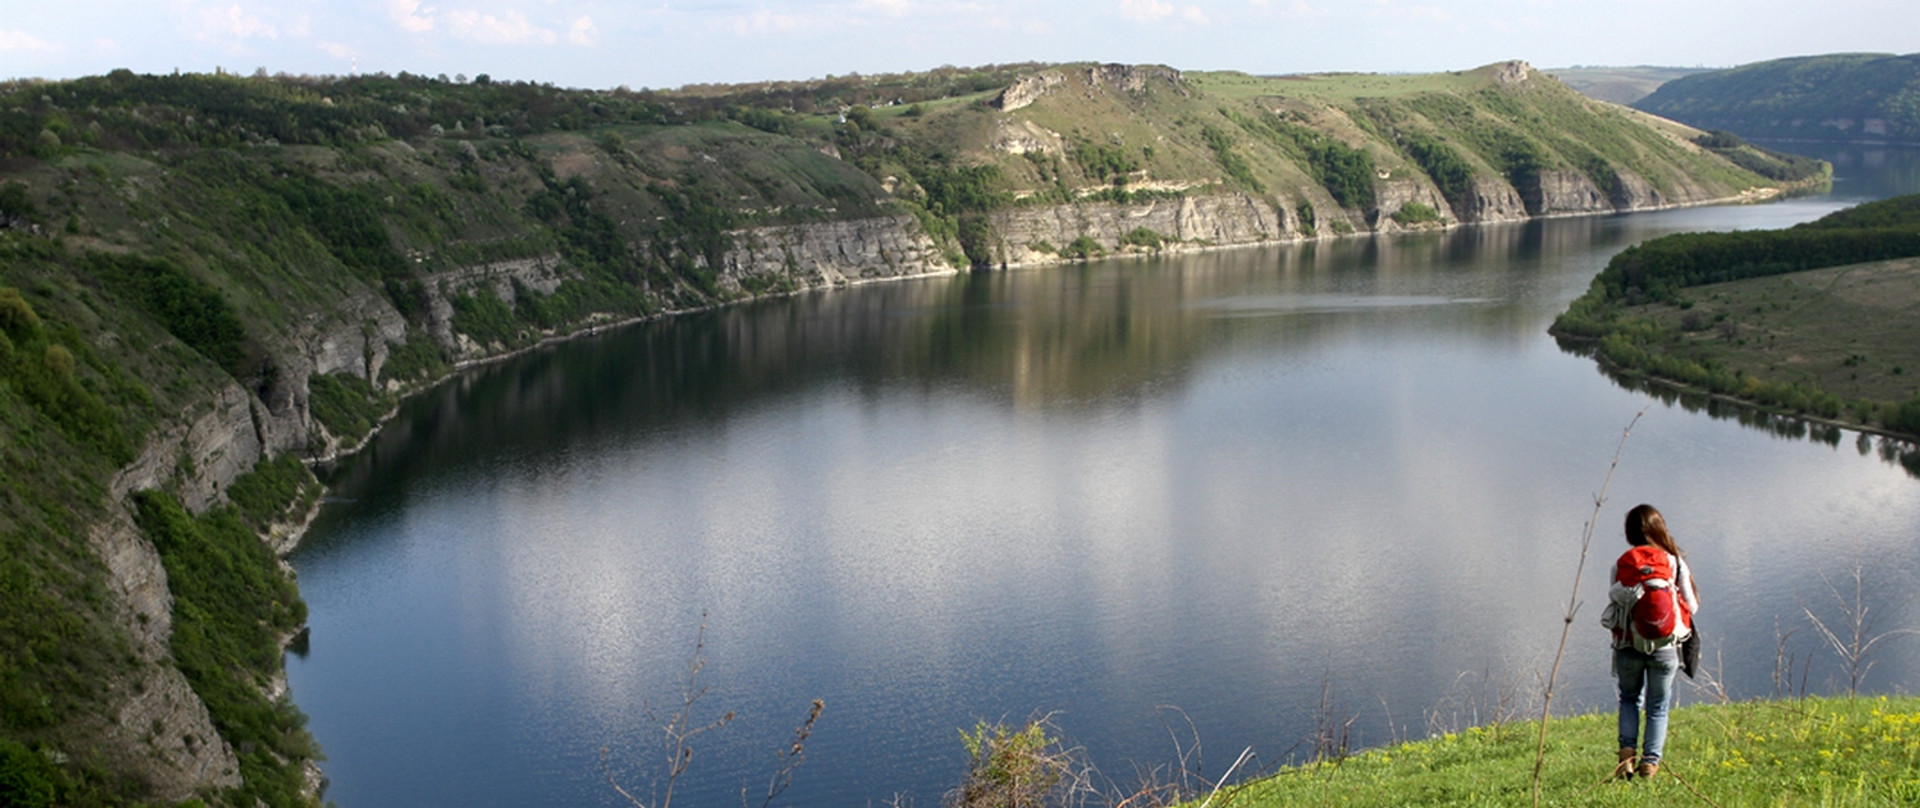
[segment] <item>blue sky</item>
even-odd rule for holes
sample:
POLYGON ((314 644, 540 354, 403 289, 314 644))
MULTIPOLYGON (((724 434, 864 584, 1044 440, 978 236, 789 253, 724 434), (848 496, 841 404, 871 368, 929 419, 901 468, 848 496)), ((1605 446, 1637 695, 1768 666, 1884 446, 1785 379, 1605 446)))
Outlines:
POLYGON ((691 83, 789 79, 1026 61, 1097 61, 1165 64, 1184 69, 1236 69, 1259 73, 1321 71, 1420 72, 1459 69, 1517 57, 1543 67, 1634 64, 1727 66, 1786 56, 1849 51, 1920 52, 1920 4, 1910 0, 1525 0, 1061 0, 1053 2, 986 0, 687 0, 680 2, 585 0, 9 0, 0 20, 0 78, 68 78, 126 67, 142 73, 225 70, 326 74, 373 72, 491 76, 577 87, 675 87, 691 83))

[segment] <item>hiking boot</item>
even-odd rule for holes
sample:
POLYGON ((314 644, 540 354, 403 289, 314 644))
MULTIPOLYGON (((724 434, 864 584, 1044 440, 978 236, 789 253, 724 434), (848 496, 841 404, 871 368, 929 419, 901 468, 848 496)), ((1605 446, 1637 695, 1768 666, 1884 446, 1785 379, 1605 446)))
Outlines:
POLYGON ((1613 777, 1619 779, 1629 779, 1633 776, 1638 751, 1633 747, 1621 747, 1618 752, 1618 762, 1613 772, 1613 777))
POLYGON ((1650 779, 1658 772, 1660 764, 1657 760, 1642 760, 1635 769, 1635 775, 1643 779, 1650 779))

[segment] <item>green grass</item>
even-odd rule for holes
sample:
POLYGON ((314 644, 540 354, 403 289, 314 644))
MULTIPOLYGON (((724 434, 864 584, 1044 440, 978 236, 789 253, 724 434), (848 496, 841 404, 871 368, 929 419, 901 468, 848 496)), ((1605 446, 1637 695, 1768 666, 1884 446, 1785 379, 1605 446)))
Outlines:
POLYGON ((1705 364, 1718 365, 1751 376, 1815 387, 1846 399, 1903 400, 1920 393, 1920 259, 1903 259, 1688 288, 1684 305, 1653 304, 1627 309, 1628 316, 1645 317, 1676 338, 1674 349, 1705 364))
MULTIPOLYGON (((1906 696, 1758 701, 1681 707, 1673 715, 1662 772, 1650 780, 1620 781, 1607 779, 1615 761, 1615 715, 1609 711, 1551 721, 1542 777, 1542 806, 1718 805, 1723 806, 1895 806, 1920 802, 1920 698, 1906 696)), ((1537 721, 1486 727, 1368 751, 1344 759, 1285 769, 1213 803, 1238 807, 1308 805, 1383 806, 1530 806, 1539 727, 1537 721)))
POLYGON ((1190 72, 1183 74, 1197 88, 1212 94, 1240 99, 1251 99, 1269 96, 1288 96, 1307 97, 1327 101, 1353 101, 1363 97, 1376 98, 1468 91, 1483 86, 1485 80, 1479 71, 1466 71, 1416 74, 1335 73, 1266 77, 1231 71, 1211 72, 1190 72))

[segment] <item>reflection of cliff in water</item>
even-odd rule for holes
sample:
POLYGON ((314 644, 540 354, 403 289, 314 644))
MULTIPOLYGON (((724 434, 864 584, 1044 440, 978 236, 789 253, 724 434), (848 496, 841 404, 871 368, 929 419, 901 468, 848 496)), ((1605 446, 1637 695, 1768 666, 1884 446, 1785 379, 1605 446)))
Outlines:
MULTIPOLYGON (((1663 382, 1617 372, 1603 367, 1601 372, 1623 389, 1653 396, 1669 406, 1677 405, 1691 413, 1703 413, 1715 419, 1736 421, 1742 425, 1786 439, 1803 439, 1839 448, 1850 430, 1836 425, 1764 410, 1755 405, 1678 388, 1663 382)), ((1878 436, 1865 432, 1857 432, 1853 445, 1861 456, 1877 455, 1888 463, 1904 467, 1913 477, 1920 478, 1920 447, 1908 441, 1889 436, 1878 436)))
POLYGON ((1180 394, 1202 362, 1246 352, 1297 357, 1361 337, 1373 340, 1466 339, 1518 346, 1540 338, 1546 314, 1566 291, 1561 259, 1631 240, 1632 230, 1615 217, 1550 220, 1302 244, 899 281, 755 302, 651 322, 565 343, 468 372, 412 400, 361 455, 346 462, 333 480, 344 494, 375 482, 370 476, 452 468, 502 454, 535 457, 554 451, 621 443, 699 423, 720 423, 730 414, 817 388, 846 387, 868 396, 903 390, 930 396, 973 396, 1022 408, 1121 408, 1180 394), (410 471, 375 471, 405 454, 410 471))

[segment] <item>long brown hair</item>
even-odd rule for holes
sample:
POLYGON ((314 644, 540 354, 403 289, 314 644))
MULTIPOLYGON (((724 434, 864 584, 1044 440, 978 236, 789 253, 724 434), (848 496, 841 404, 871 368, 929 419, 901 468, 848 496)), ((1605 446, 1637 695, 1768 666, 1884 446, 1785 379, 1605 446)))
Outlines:
POLYGON ((1630 544, 1636 546, 1651 544, 1672 555, 1680 557, 1682 553, 1669 532, 1663 515, 1650 504, 1640 504, 1629 511, 1626 516, 1625 525, 1626 540, 1630 544))

